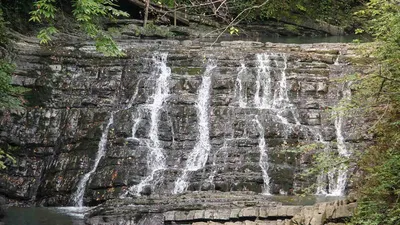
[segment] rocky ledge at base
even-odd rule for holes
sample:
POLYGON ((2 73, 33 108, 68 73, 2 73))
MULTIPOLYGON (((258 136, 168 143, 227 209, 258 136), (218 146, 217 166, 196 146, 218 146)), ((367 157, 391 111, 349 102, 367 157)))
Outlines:
POLYGON ((283 203, 271 201, 271 196, 262 195, 251 192, 194 192, 173 196, 158 196, 118 199, 108 201, 92 210, 85 218, 85 223, 93 225, 179 225, 280 225, 325 225, 323 224, 336 225, 343 224, 350 219, 356 207, 356 201, 353 199, 337 200, 329 202, 324 202, 306 206, 296 205, 287 205, 283 203))

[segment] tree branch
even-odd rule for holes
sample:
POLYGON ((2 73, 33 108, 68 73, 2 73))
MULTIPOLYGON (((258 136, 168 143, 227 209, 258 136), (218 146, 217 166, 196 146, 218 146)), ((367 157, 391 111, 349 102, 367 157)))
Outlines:
POLYGON ((251 10, 260 8, 267 4, 270 1, 268 0, 267 0, 262 3, 262 4, 250 7, 247 8, 243 10, 229 23, 217 37, 216 39, 211 46, 213 46, 219 39, 222 35, 224 33, 228 30, 228 28, 232 26, 237 24, 238 23, 237 20, 246 12, 251 10))

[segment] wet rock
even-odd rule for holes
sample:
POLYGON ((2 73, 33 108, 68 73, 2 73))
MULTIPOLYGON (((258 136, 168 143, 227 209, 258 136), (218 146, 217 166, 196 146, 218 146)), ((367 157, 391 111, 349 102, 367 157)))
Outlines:
POLYGON ((148 184, 147 187, 146 185, 140 193, 141 195, 146 196, 150 196, 152 191, 150 186, 148 184))
MULTIPOLYGON (((343 58, 347 60, 345 50, 353 46, 340 44, 322 44, 304 45, 250 42, 224 42, 211 48, 207 44, 198 41, 156 40, 137 40, 127 39, 120 42, 128 56, 116 59, 104 57, 94 51, 94 47, 89 44, 67 43, 47 49, 22 40, 16 44, 16 59, 17 69, 12 84, 31 88, 26 97, 28 108, 18 112, 1 111, 0 143, 11 146, 16 153, 16 163, 0 174, 0 193, 14 200, 30 202, 51 206, 67 205, 71 196, 82 177, 93 168, 100 141, 111 112, 115 112, 115 120, 109 132, 105 145, 106 151, 88 182, 84 200, 85 204, 98 204, 107 200, 117 198, 128 188, 137 185, 151 174, 148 162, 153 145, 150 132, 156 128, 159 147, 164 156, 166 167, 154 174, 157 183, 145 187, 141 194, 150 197, 173 192, 177 178, 182 175, 190 154, 198 142, 200 132, 197 105, 198 94, 207 63, 214 62, 217 66, 210 75, 211 81, 208 120, 210 150, 204 167, 187 173, 188 191, 220 190, 225 192, 250 190, 259 193, 264 191, 264 174, 260 165, 261 151, 259 146, 263 137, 268 153, 268 170, 270 191, 275 194, 299 191, 315 182, 315 177, 305 180, 298 179, 297 174, 305 169, 309 163, 306 156, 286 152, 302 143, 315 141, 319 130, 325 141, 336 142, 335 127, 327 108, 333 107, 342 95, 339 87, 329 80, 343 75, 340 71, 349 71, 352 64, 333 65, 339 51, 344 52, 343 58), (165 71, 172 73, 168 85, 169 95, 159 109, 157 126, 150 127, 154 116, 149 108, 153 102, 157 78, 160 72, 157 62, 160 52, 168 52, 165 71), (262 126, 261 131, 256 122, 257 118, 262 126), (247 68, 238 75, 242 68, 242 63, 247 68), (261 61, 256 58, 263 55, 265 60, 261 61)), ((279 214, 274 209, 264 212, 236 211, 232 209, 229 216, 236 217, 241 213, 267 216, 279 214)), ((360 143, 364 137, 352 135, 351 126, 346 126, 346 141, 350 138, 353 143, 360 143)), ((226 218, 227 212, 214 211, 207 216, 226 218)), ((189 214, 193 218, 206 212, 189 214)))

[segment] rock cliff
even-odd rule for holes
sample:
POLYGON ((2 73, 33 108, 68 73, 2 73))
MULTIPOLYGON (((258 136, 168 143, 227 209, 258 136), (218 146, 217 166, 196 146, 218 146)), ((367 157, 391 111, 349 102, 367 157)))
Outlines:
POLYGON ((297 197, 288 197, 285 204, 274 202, 274 197, 268 197, 249 192, 193 192, 180 195, 165 197, 141 198, 125 200, 113 200, 97 207, 90 212, 86 219, 86 224, 99 225, 117 224, 160 225, 164 224, 187 225, 296 225, 322 225, 326 224, 335 225, 343 224, 351 218, 357 203, 353 200, 339 200, 327 202, 305 205, 293 205, 293 203, 307 204, 305 200, 297 197), (151 201, 153 204, 146 204, 151 201))
POLYGON ((351 65, 358 57, 352 44, 280 44, 253 42, 221 42, 212 46, 209 42, 168 40, 118 40, 127 55, 118 59, 103 57, 97 54, 91 43, 68 41, 49 47, 41 47, 35 42, 28 39, 22 39, 15 44, 17 70, 13 78, 13 84, 31 88, 26 97, 26 109, 2 111, 0 115, 0 140, 4 147, 12 149, 18 163, 0 174, 0 194, 13 201, 51 206, 70 205, 95 205, 113 198, 149 195, 179 194, 183 192, 216 190, 221 192, 248 191, 266 194, 291 194, 316 184, 315 193, 336 195, 345 194, 351 172, 343 168, 332 169, 331 173, 305 179, 298 175, 307 169, 315 152, 302 153, 294 150, 301 144, 317 142, 323 146, 320 150, 328 149, 344 157, 351 157, 351 153, 362 145, 362 141, 369 138, 354 131, 358 128, 352 118, 334 118, 329 110, 351 94, 350 84, 337 83, 335 79, 362 69, 351 65))

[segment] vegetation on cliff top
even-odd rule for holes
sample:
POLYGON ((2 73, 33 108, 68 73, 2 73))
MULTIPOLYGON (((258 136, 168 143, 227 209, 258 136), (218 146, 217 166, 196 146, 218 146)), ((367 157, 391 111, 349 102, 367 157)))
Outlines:
MULTIPOLYGON (((368 149, 359 164, 363 177, 359 181, 359 189, 360 197, 358 209, 352 223, 369 225, 388 224, 398 224, 400 220, 400 84, 400 6, 396 1, 388 0, 370 0, 359 13, 356 21, 364 23, 364 28, 356 31, 370 33, 376 38, 376 42, 372 45, 373 54, 376 59, 375 72, 371 74, 358 77, 354 103, 359 99, 358 109, 363 109, 365 113, 376 121, 370 131, 376 136, 374 145, 368 149)), ((361 6, 363 1, 357 0, 322 1, 302 0, 298 1, 292 0, 285 1, 271 0, 267 2, 258 0, 244 1, 219 1, 209 2, 198 0, 162 0, 154 2, 178 7, 191 13, 213 18, 222 23, 228 24, 244 11, 255 5, 263 6, 246 12, 241 19, 261 22, 268 18, 280 19, 287 18, 295 20, 303 16, 326 21, 333 24, 349 26, 355 26, 351 12, 361 6)), ((30 17, 31 22, 42 22, 46 26, 38 33, 43 43, 49 42, 51 35, 55 33, 60 26, 56 21, 58 14, 69 14, 76 22, 77 26, 90 37, 96 40, 98 50, 106 54, 116 56, 121 54, 111 37, 102 27, 104 20, 110 20, 123 16, 129 16, 119 6, 122 1, 115 2, 111 0, 78 0, 74 1, 58 0, 38 0, 32 5, 30 0, 13 1, 9 0, 1 0, 1 7, 6 13, 6 20, 11 21, 27 21, 30 17)), ((10 85, 11 74, 13 70, 13 65, 3 59, 0 63, 0 103, 9 107, 15 104, 17 90, 10 85)), ((6 23, 0 11, 0 46, 4 48, 7 38, 5 30, 6 23)), ((0 152, 0 168, 2 159, 4 152, 0 152)), ((141 17, 137 15, 130 15, 136 18, 141 17)), ((20 26, 15 23, 11 27, 20 26)))
POLYGON ((364 29, 358 32, 367 32, 373 35, 376 40, 369 47, 373 49, 372 54, 376 58, 373 73, 362 76, 358 80, 359 84, 354 99, 357 103, 356 107, 364 110, 366 117, 372 117, 375 121, 371 129, 375 136, 374 143, 366 152, 359 164, 363 176, 359 181, 358 188, 360 196, 357 212, 353 220, 353 224, 371 225, 400 224, 400 4, 390 0, 371 0, 365 9, 358 12, 358 16, 364 19, 365 23, 364 29))

